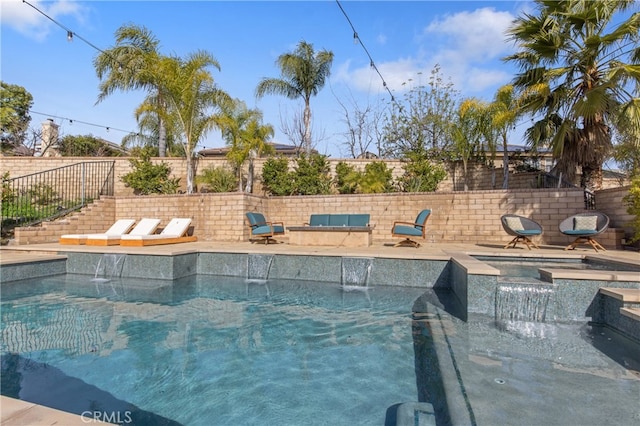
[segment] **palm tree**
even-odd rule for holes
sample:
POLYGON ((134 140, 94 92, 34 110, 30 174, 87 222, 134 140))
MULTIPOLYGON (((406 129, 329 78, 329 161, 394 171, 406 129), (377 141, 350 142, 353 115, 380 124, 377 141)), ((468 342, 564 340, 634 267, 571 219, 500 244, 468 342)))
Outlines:
POLYGON ((454 123, 452 123, 452 147, 456 157, 462 161, 464 174, 464 190, 468 191, 468 164, 470 160, 479 154, 485 135, 486 121, 488 106, 483 102, 474 98, 469 98, 464 100, 460 103, 454 123))
POLYGON ((519 117, 519 111, 517 103, 517 97, 515 93, 513 85, 504 85, 498 89, 492 102, 489 107, 492 115, 491 124, 494 129, 498 134, 498 136, 502 143, 503 157, 503 189, 507 189, 509 176, 508 137, 509 131, 513 128, 519 117))
MULTIPOLYGON (((96 103, 100 102, 117 90, 125 91, 142 89, 156 95, 156 101, 162 105, 162 98, 158 95, 158 77, 156 73, 158 65, 162 58, 158 51, 159 42, 153 34, 146 28, 133 25, 124 25, 115 32, 116 46, 103 51, 94 59, 94 66, 98 77, 101 81, 99 85, 100 92, 96 103)), ((164 123, 159 117, 158 134, 158 149, 160 157, 164 157, 166 153, 166 135, 164 123)))
POLYGON ((261 124, 262 114, 258 109, 247 109, 246 104, 238 99, 225 105, 215 119, 217 127, 221 130, 222 136, 230 148, 227 157, 235 168, 238 175, 238 191, 242 192, 242 167, 249 160, 249 170, 245 192, 250 193, 252 189, 254 174, 254 158, 263 154, 273 152, 273 147, 266 142, 268 138, 273 137, 274 131, 273 126, 261 124))
POLYGON ((283 95, 290 99, 302 99, 305 105, 303 119, 304 128, 303 143, 307 155, 310 155, 312 146, 311 135, 311 116, 310 101, 311 97, 316 95, 325 84, 326 80, 329 75, 334 56, 332 52, 323 50, 316 53, 311 44, 301 40, 294 52, 280 55, 276 62, 281 72, 281 78, 262 78, 256 89, 256 96, 260 98, 267 94, 283 95))
POLYGON ((518 46, 518 52, 504 59, 518 64, 521 70, 514 80, 514 85, 523 92, 520 101, 524 112, 530 113, 536 121, 526 133, 529 143, 535 148, 546 143, 551 147, 557 161, 556 170, 570 179, 574 178, 577 166, 582 168, 581 186, 588 189, 598 189, 602 182, 602 165, 612 149, 612 131, 622 118, 632 121, 634 127, 640 127, 640 100, 637 95, 640 82, 640 13, 635 13, 618 24, 614 19, 617 13, 625 11, 634 5, 633 0, 601 0, 597 1, 577 0, 556 1, 536 0, 538 15, 525 14, 514 21, 508 33, 518 46))
POLYGON ((211 66, 220 69, 219 64, 211 54, 201 51, 188 55, 186 61, 176 57, 165 57, 157 65, 159 95, 164 99, 164 107, 157 102, 153 97, 148 97, 136 113, 154 112, 160 115, 169 126, 168 131, 180 139, 183 147, 187 163, 187 193, 193 193, 195 149, 197 145, 207 133, 216 127, 216 110, 231 100, 225 92, 215 86, 213 77, 207 68, 211 66))

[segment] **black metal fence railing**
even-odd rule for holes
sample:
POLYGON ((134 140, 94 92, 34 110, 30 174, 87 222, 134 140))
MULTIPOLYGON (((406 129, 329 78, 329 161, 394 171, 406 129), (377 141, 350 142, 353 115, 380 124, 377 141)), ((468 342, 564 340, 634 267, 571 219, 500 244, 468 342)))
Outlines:
MULTIPOLYGON (((541 188, 579 188, 579 187, 563 179, 548 173, 540 173, 538 176, 538 187, 541 188)), ((596 207, 595 202, 595 194, 588 190, 584 189, 584 204, 586 210, 595 210, 596 207)))
POLYGON ((115 161, 95 161, 80 163, 14 178, 2 177, 2 199, 1 212, 3 233, 9 229, 19 226, 29 226, 64 215, 74 210, 78 210, 103 195, 114 195, 114 177, 115 161))

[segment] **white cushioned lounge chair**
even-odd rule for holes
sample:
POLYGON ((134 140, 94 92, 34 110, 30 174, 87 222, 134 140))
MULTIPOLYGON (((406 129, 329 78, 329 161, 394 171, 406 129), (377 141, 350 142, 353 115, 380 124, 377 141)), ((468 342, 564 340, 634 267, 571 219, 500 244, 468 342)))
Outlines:
POLYGON ((62 235, 59 239, 59 243, 62 244, 73 245, 86 244, 88 238, 94 238, 100 235, 115 237, 119 238, 120 236, 129 232, 135 223, 135 219, 119 219, 106 231, 101 234, 96 233, 94 234, 68 234, 62 235))
POLYGON ((173 218, 159 234, 145 235, 123 235, 120 241, 120 246, 147 246, 154 245, 171 244, 197 241, 197 237, 187 235, 190 226, 192 221, 190 218, 173 218))

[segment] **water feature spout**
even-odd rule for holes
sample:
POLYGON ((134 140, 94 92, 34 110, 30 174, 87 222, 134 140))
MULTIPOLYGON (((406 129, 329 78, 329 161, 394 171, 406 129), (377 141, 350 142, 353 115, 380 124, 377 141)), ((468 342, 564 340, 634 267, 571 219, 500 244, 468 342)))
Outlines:
POLYGON ((273 261, 274 255, 256 254, 249 254, 247 257, 247 280, 267 281, 271 267, 273 261))
POLYGON ((529 282, 504 282, 497 286, 495 308, 495 319, 499 320, 545 322, 549 301, 553 293, 553 285, 535 280, 529 282))
POLYGON ((341 284, 343 288, 358 287, 367 287, 373 264, 373 258, 355 258, 343 257, 342 260, 341 284))
POLYGON ((104 254, 99 260, 97 264, 95 274, 92 280, 94 282, 107 282, 114 278, 119 278, 122 273, 122 269, 126 255, 124 254, 104 254))

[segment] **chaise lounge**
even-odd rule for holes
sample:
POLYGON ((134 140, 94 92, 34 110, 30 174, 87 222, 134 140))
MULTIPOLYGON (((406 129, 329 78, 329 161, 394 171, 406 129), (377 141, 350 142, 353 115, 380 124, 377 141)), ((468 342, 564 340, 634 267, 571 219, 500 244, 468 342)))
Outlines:
POLYGON ((145 246, 193 242, 197 241, 197 237, 187 235, 192 220, 188 218, 173 218, 159 234, 145 235, 122 235, 120 242, 120 246, 145 246))
POLYGON ((79 245, 86 244, 88 239, 102 238, 103 235, 106 242, 117 239, 118 243, 120 237, 130 231, 135 223, 135 219, 119 219, 106 231, 102 234, 98 233, 88 234, 68 234, 62 235, 59 239, 59 244, 72 245, 79 245))
MULTIPOLYGON (((137 236, 142 236, 154 234, 160 223, 160 219, 150 218, 142 218, 135 226, 132 230, 124 235, 137 236)), ((86 245, 97 246, 107 246, 120 244, 122 235, 103 234, 87 234, 86 245)))

